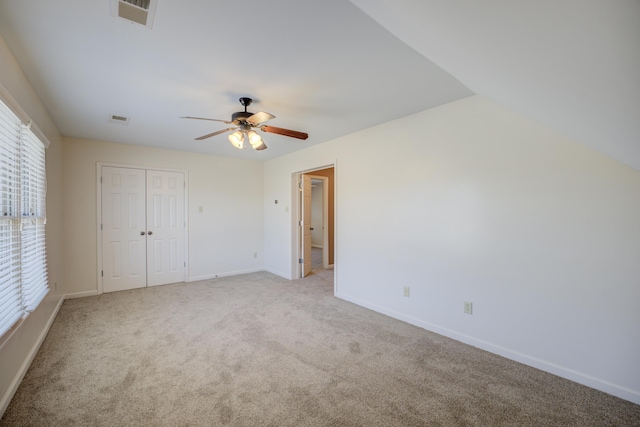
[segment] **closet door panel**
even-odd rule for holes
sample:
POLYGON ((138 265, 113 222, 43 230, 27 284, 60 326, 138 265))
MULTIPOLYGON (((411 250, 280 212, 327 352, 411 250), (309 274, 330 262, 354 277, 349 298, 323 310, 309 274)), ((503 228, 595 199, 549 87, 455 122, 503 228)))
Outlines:
POLYGON ((184 243, 185 233, 184 202, 184 177, 183 173, 149 170, 147 174, 147 221, 148 225, 147 248, 147 285, 152 286, 184 281, 185 263, 184 243))
POLYGON ((112 167, 102 167, 102 246, 103 268, 102 274, 103 286, 103 292, 110 292, 137 288, 146 286, 146 205, 146 175, 144 170, 112 167))

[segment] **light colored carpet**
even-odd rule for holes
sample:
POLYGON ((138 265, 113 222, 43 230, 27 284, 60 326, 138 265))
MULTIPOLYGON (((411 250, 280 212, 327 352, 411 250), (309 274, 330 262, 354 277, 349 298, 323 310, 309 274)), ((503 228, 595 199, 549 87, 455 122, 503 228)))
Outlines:
POLYGON ((505 359, 332 297, 332 271, 318 270, 304 280, 288 281, 266 272, 101 295, 93 297, 65 301, 49 333, 0 424, 15 426, 209 426, 213 425, 268 426, 640 426, 640 406, 505 359))

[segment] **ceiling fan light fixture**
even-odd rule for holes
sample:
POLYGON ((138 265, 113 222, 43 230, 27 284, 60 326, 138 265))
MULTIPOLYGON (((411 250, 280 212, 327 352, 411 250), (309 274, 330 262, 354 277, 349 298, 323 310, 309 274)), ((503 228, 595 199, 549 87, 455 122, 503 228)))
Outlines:
POLYGON ((239 149, 243 149, 244 147, 244 134, 240 131, 238 130, 229 135, 228 138, 231 144, 235 147, 239 149))
POLYGON ((265 142, 261 141, 260 145, 257 146, 253 146, 253 149, 257 151, 260 151, 265 149, 268 147, 263 143, 265 142))
POLYGON ((256 149, 261 146, 264 145, 263 141, 258 133, 252 130, 249 130, 247 134, 249 141, 249 142, 252 147, 252 148, 256 149))

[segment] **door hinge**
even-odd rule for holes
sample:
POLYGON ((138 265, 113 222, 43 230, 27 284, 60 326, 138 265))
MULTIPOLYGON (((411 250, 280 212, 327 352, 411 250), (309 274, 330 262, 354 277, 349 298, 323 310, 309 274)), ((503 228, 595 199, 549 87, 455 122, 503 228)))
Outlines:
POLYGON ((101 272, 101 277, 105 276, 104 275, 103 269, 101 272))
POLYGON ((100 230, 103 230, 103 224, 100 224, 100 230))
POLYGON ((103 180, 101 175, 100 180, 100 184, 102 184, 103 180))
POLYGON ((299 258, 299 263, 302 264, 303 264, 304 261, 303 258, 299 258))
POLYGON ((303 225, 301 220, 298 221, 300 227, 301 226, 303 225))
POLYGON ((186 267, 186 260, 183 264, 184 267, 186 267))

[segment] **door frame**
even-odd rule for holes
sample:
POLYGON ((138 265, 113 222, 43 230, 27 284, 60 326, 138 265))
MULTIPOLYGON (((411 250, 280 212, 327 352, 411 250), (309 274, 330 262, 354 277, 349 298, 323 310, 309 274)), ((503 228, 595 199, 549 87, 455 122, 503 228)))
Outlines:
POLYGON ((102 236, 101 223, 102 225, 102 192, 101 177, 102 167, 112 167, 136 169, 181 173, 184 175, 184 216, 185 222, 184 245, 185 263, 183 281, 188 281, 189 262, 188 249, 188 234, 189 227, 188 204, 188 170, 182 169, 177 169, 148 165, 130 164, 106 162, 96 162, 96 191, 97 199, 96 203, 97 213, 96 231, 97 253, 97 269, 96 273, 97 281, 97 295, 103 294, 103 281, 102 277, 103 265, 102 236))
MULTIPOLYGON (((302 238, 300 231, 299 223, 302 219, 301 204, 301 200, 299 186, 300 178, 302 174, 312 175, 316 171, 333 168, 334 170, 334 179, 333 183, 334 187, 334 243, 333 247, 334 255, 334 262, 333 266, 334 274, 334 293, 336 293, 338 288, 337 258, 338 252, 338 248, 336 236, 338 235, 338 226, 337 215, 338 209, 337 196, 338 192, 337 187, 337 161, 332 164, 330 164, 292 173, 292 207, 291 224, 292 230, 291 252, 292 256, 291 261, 291 277, 294 279, 301 279, 303 270, 299 260, 302 256, 300 243, 302 238)), ((324 211, 323 215, 326 222, 324 233, 325 240, 326 256, 323 249, 323 263, 328 264, 328 185, 323 185, 324 211)), ((313 178, 326 178, 328 183, 328 177, 316 176, 313 178)))

